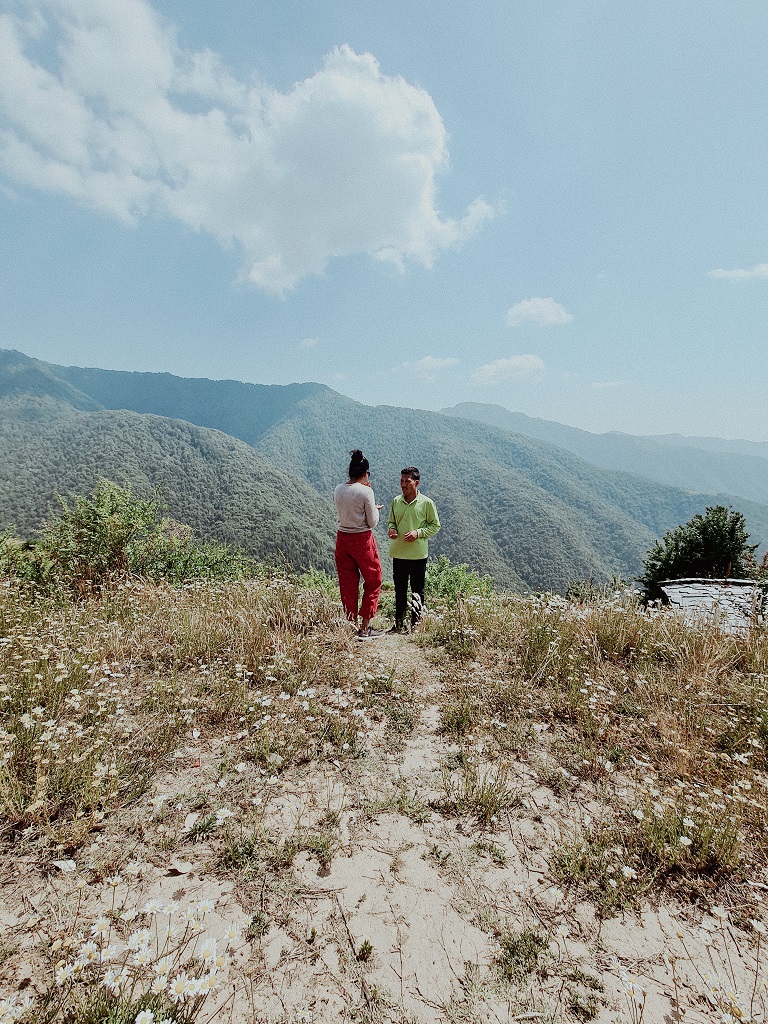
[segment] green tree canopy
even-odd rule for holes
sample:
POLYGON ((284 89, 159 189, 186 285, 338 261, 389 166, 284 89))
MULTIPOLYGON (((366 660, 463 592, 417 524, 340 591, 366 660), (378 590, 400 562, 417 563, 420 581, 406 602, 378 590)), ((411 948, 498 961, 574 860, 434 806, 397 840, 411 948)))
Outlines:
POLYGON ((696 515, 686 523, 668 531, 661 540, 656 542, 647 555, 644 564, 644 573, 639 580, 648 588, 651 599, 660 596, 658 583, 663 580, 693 577, 707 578, 750 577, 754 575, 755 565, 754 553, 758 545, 750 545, 744 515, 728 507, 720 505, 707 508, 705 513, 696 515))

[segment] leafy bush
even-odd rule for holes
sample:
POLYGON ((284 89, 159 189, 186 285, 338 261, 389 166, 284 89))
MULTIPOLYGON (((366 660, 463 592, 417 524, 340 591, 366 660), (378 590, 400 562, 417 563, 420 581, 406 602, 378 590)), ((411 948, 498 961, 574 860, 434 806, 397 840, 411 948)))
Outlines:
POLYGON ((23 579, 31 579, 34 575, 34 566, 29 554, 29 544, 15 537, 12 530, 8 529, 0 533, 0 575, 23 579))
POLYGON ((472 596, 490 597, 493 592, 493 582, 491 576, 483 576, 469 569, 466 564, 454 564, 444 555, 438 559, 429 561, 427 565, 425 587, 425 591, 429 599, 443 603, 451 607, 455 607, 460 598, 472 596))
POLYGON ((224 546, 195 540, 190 528, 163 517, 159 499, 136 499, 130 491, 106 480, 101 480, 91 497, 75 496, 71 505, 62 497, 58 497, 59 513, 45 525, 39 538, 33 542, 21 543, 5 533, 0 539, 0 572, 29 580, 46 589, 63 586, 80 596, 98 591, 109 581, 135 575, 156 581, 162 579, 177 584, 189 579, 242 577, 250 566, 250 559, 224 546))
POLYGON ((656 542, 645 558, 645 572, 639 579, 648 589, 650 599, 660 597, 659 581, 690 577, 717 578, 753 576, 755 572, 754 553, 758 545, 750 545, 744 516, 727 506, 713 506, 707 508, 704 515, 696 515, 686 523, 667 532, 660 542, 656 542))
POLYGON ((337 597, 338 593, 338 582, 335 575, 331 575, 323 570, 311 566, 298 577, 298 585, 305 589, 312 590, 317 590, 332 597, 337 597))

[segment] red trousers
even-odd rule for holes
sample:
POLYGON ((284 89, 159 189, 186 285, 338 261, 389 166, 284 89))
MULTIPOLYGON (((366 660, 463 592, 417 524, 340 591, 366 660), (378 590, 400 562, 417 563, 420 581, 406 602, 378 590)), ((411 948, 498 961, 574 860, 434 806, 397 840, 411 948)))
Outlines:
POLYGON ((358 616, 359 586, 360 576, 363 580, 363 595, 359 613, 362 619, 369 620, 375 616, 382 583, 382 570, 375 538, 371 530, 361 533, 337 533, 335 551, 335 556, 341 600, 347 618, 352 621, 356 621, 358 616))

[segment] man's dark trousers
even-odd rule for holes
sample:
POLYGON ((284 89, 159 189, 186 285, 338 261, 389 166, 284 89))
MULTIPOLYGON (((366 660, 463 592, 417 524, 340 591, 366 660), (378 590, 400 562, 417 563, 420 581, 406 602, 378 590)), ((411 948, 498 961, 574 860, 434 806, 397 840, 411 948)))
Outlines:
POLYGON ((411 559, 393 558, 393 578, 395 590, 395 618, 397 626, 403 626, 408 605, 407 596, 408 585, 410 581, 412 598, 411 603, 411 627, 415 626, 420 618, 424 603, 424 594, 427 559, 411 559))

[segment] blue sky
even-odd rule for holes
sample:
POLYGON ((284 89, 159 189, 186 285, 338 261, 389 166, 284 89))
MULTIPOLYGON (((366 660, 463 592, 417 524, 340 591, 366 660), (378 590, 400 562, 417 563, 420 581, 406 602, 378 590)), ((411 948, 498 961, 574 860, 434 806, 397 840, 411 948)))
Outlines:
POLYGON ((437 409, 463 401, 487 402, 596 431, 698 434, 768 440, 765 370, 768 285, 767 5, 763 2, 516 2, 233 1, 209 4, 158 0, 0 0, 0 346, 59 363, 274 383, 317 380, 363 402, 437 409))

